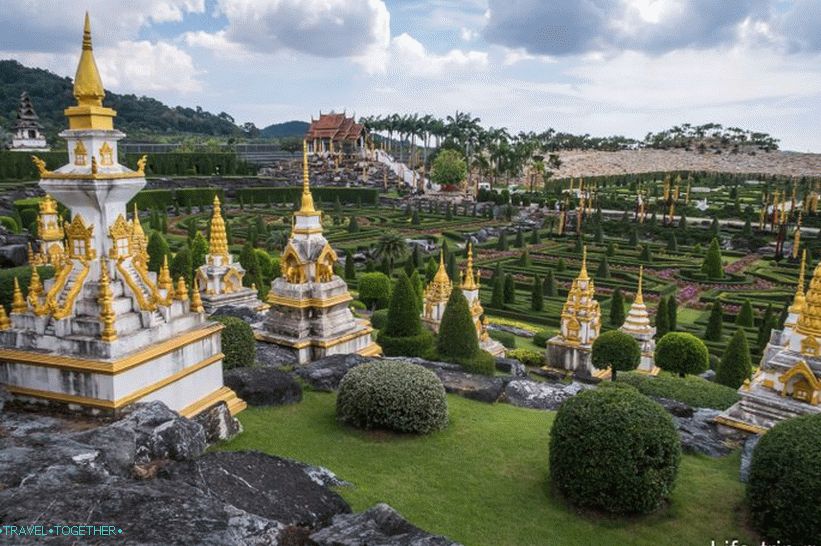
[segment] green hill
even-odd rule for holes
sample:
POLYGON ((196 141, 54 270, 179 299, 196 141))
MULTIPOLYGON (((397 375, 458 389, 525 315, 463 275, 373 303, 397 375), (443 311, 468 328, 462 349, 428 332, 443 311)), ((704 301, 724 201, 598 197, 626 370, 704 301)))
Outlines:
MULTIPOLYGON (((189 108, 180 106, 170 107, 153 98, 130 94, 122 95, 106 91, 105 105, 117 110, 116 126, 133 137, 139 135, 174 135, 185 134, 222 137, 242 136, 242 130, 234 122, 233 118, 226 113, 214 114, 203 110, 199 107, 189 108)), ((47 70, 27 67, 14 60, 0 60, 0 127, 9 131, 13 125, 21 93, 25 90, 30 96, 50 143, 57 143, 56 134, 67 127, 63 110, 74 102, 71 78, 61 77, 47 70)))
POLYGON ((297 120, 269 125, 260 131, 260 136, 264 138, 279 138, 296 137, 303 138, 308 129, 309 123, 302 121, 297 121, 297 120))

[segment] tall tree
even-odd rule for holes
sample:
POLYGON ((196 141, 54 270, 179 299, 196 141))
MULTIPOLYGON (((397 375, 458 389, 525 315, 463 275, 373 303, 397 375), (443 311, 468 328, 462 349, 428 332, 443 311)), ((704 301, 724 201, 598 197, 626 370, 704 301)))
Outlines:
POLYGON ((610 320, 611 325, 617 328, 623 325, 625 319, 624 302, 624 298, 620 288, 617 287, 613 292, 611 297, 610 320))
POLYGON ((736 325, 746 327, 754 327, 754 312, 751 303, 749 299, 745 299, 740 309, 735 321, 736 325))
POLYGON ((668 297, 668 318, 669 331, 676 331, 677 327, 677 322, 678 304, 675 293, 668 297))
POLYGON ((552 269, 549 269, 546 274, 544 281, 544 295, 551 297, 556 297, 558 293, 557 285, 554 274, 552 269))
POLYGON ((537 275, 535 275, 533 280, 533 284, 531 296, 531 309, 535 311, 542 311, 544 307, 543 292, 543 287, 541 278, 537 275))
POLYGON ((712 305, 705 333, 705 339, 709 341, 718 342, 722 340, 723 320, 723 313, 720 300, 715 300, 712 305))
POLYGON ((478 336, 468 304, 461 290, 452 290, 447 305, 443 314, 437 341, 437 350, 439 354, 447 358, 462 359, 469 359, 476 356, 479 352, 478 336))
POLYGON ((509 304, 515 303, 515 282, 514 278, 512 274, 506 274, 504 280, 504 303, 509 304))
POLYGON ((724 352, 717 370, 716 371, 716 382, 723 385, 737 389, 751 376, 752 367, 750 353, 746 336, 742 328, 738 328, 731 339, 724 352))
POLYGON ((669 332, 669 320, 668 301, 667 297, 661 297, 658 303, 655 320, 656 332, 657 338, 660 338, 669 332))
POLYGON ((154 231, 150 235, 146 249, 149 256, 148 267, 149 271, 158 272, 162 266, 165 258, 170 252, 168 244, 162 234, 158 231, 154 231))
POLYGON ((713 238, 705 256, 702 266, 702 272, 710 279, 720 279, 724 277, 721 252, 717 238, 713 238))
POLYGON ((503 274, 496 274, 493 283, 493 288, 491 300, 491 307, 498 309, 504 309, 505 299, 504 289, 505 283, 503 274))
POLYGON ((345 255, 345 278, 349 280, 354 280, 356 277, 356 272, 353 254, 352 254, 350 250, 346 250, 345 255))

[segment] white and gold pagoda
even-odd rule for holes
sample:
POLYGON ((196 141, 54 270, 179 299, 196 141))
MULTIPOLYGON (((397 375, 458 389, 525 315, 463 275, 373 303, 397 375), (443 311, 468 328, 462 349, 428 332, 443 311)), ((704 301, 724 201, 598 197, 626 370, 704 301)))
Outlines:
POLYGON ((639 365, 636 371, 651 375, 657 375, 660 370, 654 363, 654 356, 655 344, 654 337, 657 329, 651 325, 647 308, 643 300, 642 284, 643 280, 643 266, 640 266, 638 284, 634 299, 624 323, 619 329, 636 339, 641 349, 641 357, 639 365))
POLYGON ((453 284, 445 268, 443 250, 440 250, 440 260, 438 269, 432 280, 428 284, 424 291, 423 299, 424 299, 422 318, 423 323, 433 332, 437 333, 453 287, 453 284))
POLYGON ((601 315, 599 303, 594 299, 595 293, 594 281, 589 277, 586 264, 587 251, 585 246, 580 273, 573 282, 566 301, 562 309, 559 334, 548 340, 546 353, 547 367, 573 373, 581 377, 604 377, 610 370, 597 370, 592 366, 591 355, 592 344, 599 335, 601 324, 601 315))
POLYGON ((462 275, 461 290, 468 303, 477 332, 481 349, 497 357, 505 355, 505 349, 503 345, 489 336, 483 307, 481 305, 479 293, 480 285, 480 276, 478 270, 474 275, 473 266, 473 259, 472 246, 469 242, 467 249, 467 259, 466 268, 462 275))
POLYGON ((800 278, 793 304, 783 330, 773 330, 759 366, 751 380, 747 380, 739 389, 740 400, 716 418, 717 423, 752 432, 763 432, 783 420, 802 415, 821 413, 821 263, 816 267, 808 290, 804 295, 803 274, 806 253, 804 253, 800 278))
POLYGON ((64 232, 58 212, 57 203, 48 193, 39 203, 39 212, 37 221, 38 243, 39 247, 36 254, 29 244, 28 262, 33 265, 50 265, 57 267, 62 263, 65 251, 63 244, 64 238, 64 232))
POLYGON ((278 345, 292 351, 301 365, 329 355, 355 353, 368 356, 381 354, 381 348, 373 340, 373 329, 368 320, 354 318, 348 304, 352 299, 345 281, 333 273, 338 256, 323 235, 321 212, 315 209, 310 189, 307 156, 307 145, 303 141, 303 189, 300 209, 294 215, 291 235, 280 260, 282 275, 272 282, 267 301, 271 305, 261 330, 256 331, 257 339, 278 345))
POLYGON ((184 280, 172 281, 166 262, 158 275, 146 270, 145 236, 136 214, 130 223, 126 219, 126 204, 144 185, 145 156, 135 172, 117 162, 117 142, 126 135, 113 128, 114 110, 103 106, 104 90, 93 55, 89 20, 86 14, 82 52, 73 87, 77 104, 65 110, 70 128, 59 135, 67 141, 69 164, 49 172, 43 161, 34 158, 40 172, 40 187, 72 211, 71 221, 62 225, 62 241, 56 237, 56 206, 51 197, 44 198, 40 213, 41 261, 53 264, 56 270, 55 278, 41 282, 34 262, 28 296, 24 297, 16 280, 11 315, 0 318, 0 382, 13 396, 28 403, 54 403, 91 412, 114 413, 133 402, 158 400, 189 417, 223 400, 234 414, 246 405, 223 385, 220 324, 207 322, 196 295, 191 303, 184 280))
POLYGON ((209 253, 205 264, 198 268, 195 281, 197 290, 201 293, 201 299, 206 312, 210 313, 223 306, 233 306, 246 307, 259 311, 266 310, 269 306, 258 299, 257 290, 253 287, 247 287, 243 285, 245 270, 239 263, 234 261, 234 257, 229 253, 225 223, 221 213, 221 206, 218 196, 214 195, 213 210, 210 226, 209 253))

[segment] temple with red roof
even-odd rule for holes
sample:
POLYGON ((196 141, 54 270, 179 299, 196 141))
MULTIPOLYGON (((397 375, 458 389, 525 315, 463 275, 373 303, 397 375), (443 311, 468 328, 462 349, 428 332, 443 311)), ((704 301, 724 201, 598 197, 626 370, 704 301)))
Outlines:
POLYGON ((325 114, 320 112, 319 119, 311 119, 311 123, 305 137, 308 144, 309 153, 335 153, 339 152, 350 155, 360 155, 365 149, 366 131, 363 125, 356 123, 354 117, 349 117, 342 113, 333 112, 325 114))

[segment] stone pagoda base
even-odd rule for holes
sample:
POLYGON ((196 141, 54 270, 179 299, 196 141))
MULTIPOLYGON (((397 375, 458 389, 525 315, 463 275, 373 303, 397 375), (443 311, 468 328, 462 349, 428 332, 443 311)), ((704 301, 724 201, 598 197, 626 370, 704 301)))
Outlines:
POLYGON ((749 432, 760 433, 765 432, 779 422, 787 419, 804 415, 821 413, 821 406, 812 405, 794 400, 788 397, 783 397, 770 389, 754 385, 748 389, 744 387, 739 388, 740 401, 714 419, 717 423, 749 432))
POLYGON ((495 357, 505 357, 505 347, 499 342, 490 338, 480 342, 480 349, 489 353, 495 357))
POLYGON ((211 314, 219 308, 225 306, 248 308, 256 312, 263 312, 268 309, 268 305, 258 299, 257 292, 252 289, 244 286, 243 288, 234 292, 215 295, 202 294, 201 299, 206 313, 211 314))
POLYGON ((546 367, 555 370, 559 370, 583 379, 603 379, 609 376, 610 370, 598 370, 592 366, 592 345, 573 344, 560 336, 555 336, 547 341, 547 349, 546 353, 547 361, 546 367))

